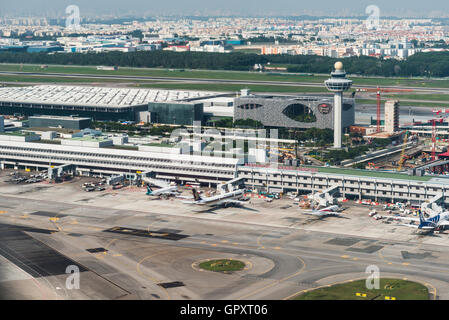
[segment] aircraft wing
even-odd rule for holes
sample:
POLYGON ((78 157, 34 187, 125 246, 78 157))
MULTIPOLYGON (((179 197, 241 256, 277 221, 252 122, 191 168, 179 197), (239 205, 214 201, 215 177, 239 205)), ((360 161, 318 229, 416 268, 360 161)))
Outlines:
POLYGON ((321 216, 340 216, 341 214, 340 212, 324 211, 314 210, 316 211, 302 211, 302 213, 306 215, 321 216))
POLYGON ((435 228, 431 226, 428 226, 420 228, 419 227, 418 225, 404 224, 398 224, 398 226, 402 226, 416 229, 429 230, 434 230, 435 228))
POLYGON ((449 221, 442 221, 438 223, 438 226, 449 226, 449 221))
POLYGON ((206 203, 207 205, 212 206, 225 206, 230 205, 243 206, 244 202, 242 201, 231 199, 225 199, 217 202, 210 203, 206 203))
POLYGON ((412 228, 418 229, 419 227, 418 225, 404 224, 397 224, 398 226, 402 226, 412 228))
POLYGON ((177 198, 181 199, 185 199, 188 200, 194 199, 194 197, 192 196, 183 196, 178 194, 177 197, 177 198))
POLYGON ((228 204, 237 204, 241 205, 245 202, 237 200, 229 199, 230 200, 225 200, 221 201, 221 203, 228 204))
POLYGON ((182 203, 187 204, 191 204, 191 205, 195 204, 199 204, 193 201, 182 201, 182 203))
POLYGON ((301 212, 306 215, 319 216, 323 216, 330 215, 333 213, 329 212, 313 211, 303 211, 305 212, 301 212))
POLYGON ((420 222, 420 219, 418 218, 407 217, 395 216, 383 216, 384 218, 388 218, 404 220, 418 222, 420 222))

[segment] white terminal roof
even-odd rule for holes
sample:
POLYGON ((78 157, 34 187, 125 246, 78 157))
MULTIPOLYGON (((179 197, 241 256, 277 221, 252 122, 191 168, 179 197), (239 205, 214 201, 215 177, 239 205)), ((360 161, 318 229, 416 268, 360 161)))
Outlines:
POLYGON ((163 90, 155 89, 114 88, 101 87, 73 86, 39 85, 40 86, 22 87, 10 87, 0 88, 0 101, 5 102, 47 104, 76 105, 100 107, 126 107, 144 105, 153 102, 180 102, 188 99, 197 98, 207 98, 221 93, 216 92, 194 91, 163 90))

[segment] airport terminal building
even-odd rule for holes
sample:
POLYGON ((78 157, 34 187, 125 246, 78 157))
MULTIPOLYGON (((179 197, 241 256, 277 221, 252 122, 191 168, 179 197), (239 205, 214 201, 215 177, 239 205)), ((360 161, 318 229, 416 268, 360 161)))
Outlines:
POLYGON ((285 192, 289 191, 301 193, 319 192, 337 185, 340 195, 347 198, 410 202, 417 204, 441 194, 443 203, 449 205, 449 179, 440 177, 415 177, 399 173, 374 173, 370 171, 328 168, 292 167, 284 167, 272 168, 268 166, 245 164, 243 159, 181 154, 170 154, 143 150, 126 150, 113 148, 62 144, 50 144, 39 141, 27 141, 15 136, 5 136, 3 139, 0 134, 0 163, 1 169, 7 168, 48 170, 53 167, 68 166, 80 175, 103 175, 107 176, 126 175, 127 179, 133 179, 141 172, 153 171, 158 178, 179 182, 199 182, 204 184, 217 185, 239 178, 247 188, 263 190, 270 192, 285 192))
MULTIPOLYGON (((234 120, 245 119, 251 119, 261 122, 264 126, 271 127, 276 127, 297 128, 306 129, 315 127, 321 129, 327 128, 334 129, 334 112, 333 108, 334 101, 333 97, 321 96, 276 96, 254 95, 247 95, 235 99, 234 116, 234 120)), ((344 99, 343 103, 342 118, 342 127, 347 128, 355 123, 355 99, 344 99)))
MULTIPOLYGON (((238 96, 228 93, 197 91, 182 91, 170 90, 76 86, 39 85, 28 87, 10 87, 0 88, 0 114, 7 115, 44 116, 66 116, 87 117, 97 121, 130 121, 174 125, 192 125, 194 121, 201 121, 204 125, 209 117, 231 117, 235 120, 250 119, 261 122, 264 126, 271 127, 300 128, 305 129, 314 127, 322 129, 326 128, 333 129, 334 125, 333 99, 328 96, 311 96, 307 95, 291 96, 276 96, 245 94, 238 96)), ((342 119, 344 128, 351 126, 355 121, 355 104, 354 99, 344 99, 342 119)))
MULTIPOLYGON (((183 104, 184 117, 179 117, 179 124, 187 124, 184 122, 202 117, 202 111, 197 103, 191 103, 190 99, 206 98, 215 96, 220 94, 211 92, 189 91, 125 88, 114 88, 79 86, 40 85, 28 87, 10 87, 0 88, 0 114, 7 115, 13 115, 17 114, 28 116, 44 115, 53 116, 67 116, 88 117, 98 121, 122 121, 149 122, 153 117, 157 123, 169 121, 167 117, 155 106, 159 104, 164 105, 168 111, 183 104), (187 115, 185 111, 190 108, 194 110, 194 115, 187 115), (153 108, 157 108, 157 113, 153 108)), ((179 114, 180 110, 174 113, 179 114)))

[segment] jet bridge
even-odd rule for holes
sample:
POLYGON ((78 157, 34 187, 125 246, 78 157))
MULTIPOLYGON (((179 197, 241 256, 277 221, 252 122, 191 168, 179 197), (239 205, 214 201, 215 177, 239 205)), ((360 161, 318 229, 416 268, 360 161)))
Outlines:
POLYGON ((56 167, 52 167, 48 168, 48 178, 49 180, 53 180, 61 177, 64 173, 69 172, 67 173, 72 173, 75 171, 76 167, 75 165, 69 164, 64 164, 66 165, 61 165, 56 167))
POLYGON ((120 175, 112 176, 108 178, 107 179, 107 184, 109 185, 113 185, 117 183, 121 183, 125 180, 126 176, 127 175, 124 174, 120 175))
POLYGON ((223 194, 231 192, 236 190, 243 189, 240 187, 244 186, 245 178, 241 177, 242 178, 236 178, 229 181, 225 183, 217 185, 217 191, 221 194, 223 194))
POLYGON ((443 204, 444 200, 443 194, 439 193, 432 198, 427 201, 423 202, 421 205, 421 210, 429 215, 433 216, 434 215, 443 212, 443 209, 441 205, 443 204))
POLYGON ((339 186, 333 186, 323 191, 318 193, 314 193, 311 197, 313 201, 317 203, 319 206, 326 207, 335 203, 335 200, 334 195, 338 194, 339 190, 339 186))
POLYGON ((141 181, 146 183, 147 184, 153 185, 160 188, 165 188, 170 186, 171 182, 169 181, 158 179, 156 177, 156 173, 153 171, 147 171, 140 173, 140 179, 141 181))

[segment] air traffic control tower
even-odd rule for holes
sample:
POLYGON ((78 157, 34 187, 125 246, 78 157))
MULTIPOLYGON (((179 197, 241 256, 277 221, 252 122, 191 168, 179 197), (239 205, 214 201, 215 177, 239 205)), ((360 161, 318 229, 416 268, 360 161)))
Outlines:
POLYGON ((325 81, 325 85, 328 90, 334 93, 334 149, 342 149, 342 115, 343 93, 351 88, 353 81, 346 79, 346 73, 343 68, 343 62, 336 62, 334 66, 335 67, 335 71, 331 73, 331 78, 325 81))

